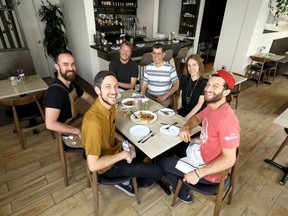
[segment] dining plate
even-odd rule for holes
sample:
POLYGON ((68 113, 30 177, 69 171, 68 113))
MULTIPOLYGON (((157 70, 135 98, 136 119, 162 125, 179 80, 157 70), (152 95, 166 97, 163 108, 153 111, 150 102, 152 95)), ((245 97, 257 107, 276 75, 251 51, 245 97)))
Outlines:
POLYGON ((134 115, 131 115, 130 118, 133 123, 147 125, 147 124, 151 124, 157 121, 157 115, 154 113, 150 111, 142 110, 136 112, 134 112, 134 115))
POLYGON ((122 102, 122 106, 129 108, 133 108, 134 106, 134 98, 125 98, 127 99, 123 99, 122 102))
POLYGON ((170 117, 175 115, 175 111, 172 109, 167 108, 163 108, 158 110, 158 114, 159 116, 170 117))
POLYGON ((165 129, 170 125, 165 125, 160 128, 160 132, 162 135, 175 137, 178 136, 180 131, 178 127, 174 126, 172 126, 168 129, 165 129))
POLYGON ((150 130, 147 126, 141 125, 136 125, 134 126, 129 129, 129 133, 133 136, 141 138, 147 136, 149 134, 150 130))
POLYGON ((114 50, 119 50, 121 48, 118 46, 111 46, 111 49, 114 50))
POLYGON ((136 47, 144 47, 146 45, 143 43, 139 43, 141 44, 136 44, 136 47))

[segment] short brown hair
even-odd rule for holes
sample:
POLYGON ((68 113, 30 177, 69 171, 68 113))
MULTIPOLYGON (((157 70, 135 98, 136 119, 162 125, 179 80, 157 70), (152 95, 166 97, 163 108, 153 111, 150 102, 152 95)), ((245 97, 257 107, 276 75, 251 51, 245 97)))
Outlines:
POLYGON ((133 44, 132 44, 128 41, 127 40, 123 41, 120 45, 120 50, 124 44, 125 45, 128 46, 131 50, 132 52, 134 48, 133 44))
POLYGON ((191 54, 193 55, 188 56, 185 62, 184 73, 185 76, 188 76, 189 75, 188 68, 188 61, 191 59, 195 60, 197 63, 199 67, 199 73, 200 77, 203 77, 204 71, 203 59, 198 55, 196 54, 191 54))

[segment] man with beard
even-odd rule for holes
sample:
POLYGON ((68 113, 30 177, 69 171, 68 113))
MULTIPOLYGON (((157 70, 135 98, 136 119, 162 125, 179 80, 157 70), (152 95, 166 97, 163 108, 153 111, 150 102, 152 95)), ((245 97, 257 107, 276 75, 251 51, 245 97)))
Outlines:
POLYGON ((130 89, 134 89, 137 81, 138 75, 138 67, 137 63, 132 60, 131 59, 132 52, 133 48, 133 46, 129 41, 125 41, 120 44, 119 55, 120 53, 120 58, 114 59, 110 62, 109 67, 109 71, 114 72, 118 81, 118 85, 121 89, 125 90, 130 89))
POLYGON ((77 84, 73 82, 76 77, 76 66, 72 51, 64 50, 57 55, 55 59, 55 67, 58 73, 57 77, 54 81, 49 87, 44 98, 45 108, 45 121, 47 129, 61 133, 65 134, 69 134, 78 135, 81 139, 81 129, 67 124, 67 122, 75 118, 78 114, 78 110, 76 101, 79 96, 81 98, 91 105, 94 101, 94 98, 86 92, 81 89, 77 84))
MULTIPOLYGON (((186 150, 187 157, 191 159, 195 168, 194 170, 185 174, 176 168, 175 167, 180 157, 164 157, 160 160, 160 164, 163 168, 165 172, 164 176, 168 179, 171 185, 170 189, 174 192, 179 177, 184 177, 184 181, 190 184, 196 184, 200 182, 204 184, 217 184, 220 180, 220 176, 212 176, 209 174, 217 173, 233 166, 236 159, 236 150, 240 142, 240 126, 237 118, 231 107, 226 102, 226 98, 231 92, 235 85, 235 80, 231 74, 224 70, 219 70, 210 77, 204 90, 204 97, 207 107, 199 113, 192 116, 183 126, 181 130, 180 135, 185 142, 191 142, 186 150), (199 140, 191 139, 190 134, 190 130, 200 124, 203 123, 199 140)), ((189 203, 193 200, 187 186, 183 184, 183 185, 178 196, 183 202, 189 203)))
MULTIPOLYGON (((137 177, 138 187, 147 187, 151 185, 162 176, 163 172, 160 166, 153 164, 147 164, 142 162, 144 157, 140 155, 140 151, 136 149, 129 143, 130 151, 124 150, 123 151, 121 142, 125 139, 115 132, 115 126, 116 110, 115 105, 117 101, 117 96, 119 92, 117 79, 113 72, 105 71, 101 71, 95 76, 94 83, 94 89, 98 96, 94 103, 85 114, 82 126, 82 141, 87 157, 87 163, 90 171, 96 171, 100 174, 109 177, 118 177, 122 176, 131 177, 137 177), (140 185, 145 179, 146 185, 140 185)), ((115 187, 131 196, 136 196, 130 181, 126 183, 115 185, 115 187)))

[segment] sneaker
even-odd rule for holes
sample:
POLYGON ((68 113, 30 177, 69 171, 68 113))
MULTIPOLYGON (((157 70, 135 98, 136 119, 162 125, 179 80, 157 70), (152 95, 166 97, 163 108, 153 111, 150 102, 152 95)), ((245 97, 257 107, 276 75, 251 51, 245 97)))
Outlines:
MULTIPOLYGON (((187 190, 188 194, 184 193, 186 194, 180 194, 179 192, 178 197, 183 203, 188 204, 192 202, 192 198, 188 191, 187 190)), ((174 195, 174 190, 172 186, 170 184, 169 188, 172 194, 174 195)))
POLYGON ((131 196, 135 196, 135 193, 133 188, 131 184, 126 185, 122 184, 117 184, 119 185, 115 185, 116 188, 124 192, 128 195, 131 196))

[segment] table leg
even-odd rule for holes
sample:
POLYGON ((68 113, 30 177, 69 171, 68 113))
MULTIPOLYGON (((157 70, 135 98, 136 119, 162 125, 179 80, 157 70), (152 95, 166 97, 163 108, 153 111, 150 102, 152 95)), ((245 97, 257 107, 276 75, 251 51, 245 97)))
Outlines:
POLYGON ((288 167, 284 167, 281 165, 269 159, 265 159, 264 161, 281 170, 284 174, 284 175, 280 181, 279 183, 282 185, 286 185, 285 184, 288 178, 288 167))

